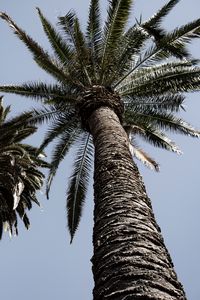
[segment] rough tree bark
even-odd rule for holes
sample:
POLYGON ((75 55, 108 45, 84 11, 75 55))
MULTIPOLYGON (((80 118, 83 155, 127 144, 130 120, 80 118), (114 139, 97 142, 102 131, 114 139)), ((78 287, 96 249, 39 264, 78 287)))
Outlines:
POLYGON ((88 121, 91 133, 94 141, 95 151, 94 192, 95 205, 94 214, 94 232, 93 237, 94 251, 94 255, 92 259, 95 285, 93 293, 95 300, 110 299, 108 300, 153 299, 168 300, 187 299, 182 286, 178 280, 170 256, 164 244, 160 229, 155 220, 150 201, 146 193, 142 179, 134 162, 129 151, 127 136, 116 114, 109 107, 101 107, 93 112, 88 121))

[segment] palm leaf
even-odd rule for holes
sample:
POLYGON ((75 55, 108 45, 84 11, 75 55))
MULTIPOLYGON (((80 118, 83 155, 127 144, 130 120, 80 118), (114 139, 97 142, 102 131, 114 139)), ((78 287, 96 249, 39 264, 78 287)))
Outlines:
POLYGON ((167 92, 170 93, 187 92, 196 90, 200 90, 200 71, 199 67, 193 67, 181 65, 176 66, 169 64, 169 66, 163 63, 163 65, 156 67, 143 68, 134 74, 127 83, 120 87, 119 86, 118 92, 123 96, 131 95, 142 96, 157 95, 161 95, 167 92))
POLYGON ((96 79, 97 81, 97 76, 96 72, 99 64, 100 62, 100 56, 101 42, 102 40, 101 35, 102 31, 101 28, 100 11, 99 4, 99 0, 91 0, 90 3, 89 16, 87 29, 86 34, 87 41, 90 52, 91 62, 93 71, 93 75, 96 79))
POLYGON ((176 94, 166 93, 166 94, 155 96, 157 95, 141 97, 134 96, 136 97, 127 97, 127 99, 125 105, 125 110, 130 111, 133 109, 135 111, 142 109, 147 109, 151 110, 151 109, 155 112, 165 111, 172 112, 178 112, 179 110, 184 108, 183 105, 183 101, 184 103, 185 96, 181 94, 176 94))
POLYGON ((117 46, 118 42, 121 38, 125 28, 130 13, 132 2, 131 0, 110 0, 109 2, 108 15, 107 19, 105 23, 104 30, 102 38, 102 52, 101 57, 102 55, 101 64, 101 74, 100 79, 102 84, 104 82, 104 78, 106 75, 105 73, 106 69, 106 65, 110 65, 110 60, 112 61, 113 56, 113 52, 117 46))
POLYGON ((71 44, 76 52, 77 60, 82 71, 82 78, 79 82, 83 81, 83 82, 88 84, 91 85, 91 79, 89 75, 87 70, 88 58, 88 50, 86 44, 85 38, 80 28, 79 20, 74 12, 67 12, 69 13, 62 17, 59 17, 59 22, 58 24, 67 36, 68 40, 71 44), (85 82, 84 82, 86 77, 87 81, 85 82))
POLYGON ((13 30, 15 34, 19 37, 28 48, 29 50, 33 55, 33 57, 37 64, 43 69, 51 75, 60 82, 66 83, 70 83, 74 84, 76 82, 73 82, 72 77, 65 72, 60 64, 54 60, 52 60, 47 52, 43 50, 41 46, 36 42, 20 28, 16 25, 14 21, 6 14, 1 12, 0 17, 6 21, 13 30))
POLYGON ((64 131, 68 130, 69 127, 73 127, 77 126, 78 128, 79 119, 78 119, 76 114, 75 111, 71 111, 67 112, 62 114, 63 115, 59 114, 59 119, 56 119, 48 129, 46 133, 42 143, 40 146, 40 151, 44 151, 42 150, 49 145, 53 140, 63 134, 64 131))
POLYGON ((200 136, 200 132, 196 130, 189 124, 180 118, 176 118, 173 114, 167 113, 161 112, 163 113, 156 112, 150 109, 146 110, 144 109, 140 109, 142 110, 131 111, 127 112, 125 119, 128 124, 131 124, 131 120, 133 123, 140 124, 149 124, 155 127, 155 128, 169 130, 175 132, 180 133, 194 137, 198 137, 200 136))
POLYGON ((37 148, 20 143, 23 139, 29 136, 36 131, 36 127, 26 125, 30 117, 30 113, 25 113, 7 121, 5 117, 8 113, 10 109, 4 109, 1 105, 0 110, 0 118, 2 121, 0 128, 0 163, 1 167, 0 172, 0 239, 2 235, 3 228, 9 231, 10 235, 18 233, 18 216, 21 218, 27 228, 29 227, 30 223, 26 214, 25 211, 32 208, 32 202, 39 203, 36 197, 36 191, 40 189, 43 183, 44 176, 41 171, 38 170, 38 167, 46 167, 49 165, 40 158, 37 158, 37 148))
MULTIPOLYGON (((61 107, 57 105, 52 105, 48 106, 44 106, 40 109, 33 109, 31 112, 31 118, 29 119, 29 123, 35 125, 42 124, 45 122, 46 122, 48 123, 52 121, 53 122, 56 120, 58 120, 61 112, 61 107)), ((71 111, 71 108, 69 108, 68 111, 71 111)))
POLYGON ((129 149, 133 157, 134 157, 140 161, 146 166, 152 170, 159 171, 159 166, 157 162, 153 159, 146 153, 141 149, 140 149, 134 145, 130 143, 129 144, 129 149))
POLYGON ((160 25, 164 17, 166 17, 169 13, 175 6, 176 5, 181 1, 179 0, 171 0, 167 3, 152 16, 149 20, 144 23, 143 24, 147 25, 152 28, 152 27, 160 25))
POLYGON ((69 181, 69 185, 67 193, 67 200, 68 222, 68 226, 71 236, 71 243, 72 241, 76 230, 77 230, 82 213, 82 209, 83 205, 86 195, 87 189, 89 182, 89 176, 92 166, 93 147, 90 134, 85 133, 81 136, 81 140, 78 144, 78 150, 75 157, 75 161, 73 169, 73 173, 69 181))
POLYGON ((52 25, 44 16, 39 8, 37 8, 40 19, 43 26, 43 28, 48 38, 51 45, 54 50, 55 54, 58 58, 63 64, 65 67, 67 64, 72 58, 74 54, 70 47, 67 44, 63 39, 56 31, 52 25))
POLYGON ((165 34, 156 45, 152 47, 147 51, 145 53, 131 69, 116 83, 115 87, 120 86, 120 84, 136 70, 142 66, 148 65, 154 63, 158 60, 168 58, 172 56, 177 54, 178 58, 189 57, 189 53, 185 47, 185 45, 195 38, 199 37, 200 29, 200 19, 196 20, 178 28, 168 34, 165 34))
POLYGON ((54 148, 52 152, 51 163, 49 173, 47 180, 47 184, 46 189, 47 198, 49 198, 49 193, 53 179, 61 162, 67 154, 69 150, 72 145, 78 138, 81 132, 81 130, 74 125, 74 126, 69 127, 59 136, 58 141, 54 148))
POLYGON ((133 134, 137 134, 143 138, 145 140, 153 145, 153 146, 158 147, 180 154, 182 153, 181 151, 176 144, 161 131, 149 124, 146 124, 142 123, 144 124, 132 125, 131 128, 131 133, 133 134))
POLYGON ((56 98, 63 99, 66 101, 73 103, 76 99, 75 94, 76 96, 75 90, 62 85, 56 84, 47 84, 40 82, 31 82, 29 83, 25 83, 21 85, 8 85, 0 86, 0 91, 12 94, 21 95, 21 96, 30 97, 31 99, 43 101, 49 99, 56 98))

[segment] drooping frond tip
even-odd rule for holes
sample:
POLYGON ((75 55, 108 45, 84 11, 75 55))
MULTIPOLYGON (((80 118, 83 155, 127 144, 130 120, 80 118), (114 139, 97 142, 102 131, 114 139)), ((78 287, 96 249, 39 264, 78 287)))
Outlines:
POLYGON ((140 161, 146 166, 150 169, 156 171, 157 173, 160 169, 159 164, 152 158, 146 153, 141 149, 138 148, 134 146, 130 143, 129 144, 129 149, 133 157, 134 157, 140 161))

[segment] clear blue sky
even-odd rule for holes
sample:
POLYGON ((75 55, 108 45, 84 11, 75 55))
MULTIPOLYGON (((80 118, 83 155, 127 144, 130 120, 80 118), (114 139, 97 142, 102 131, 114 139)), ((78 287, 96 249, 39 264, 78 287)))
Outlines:
MULTIPOLYGON (((93 285, 90 260, 92 253, 92 243, 91 243, 93 220, 92 212, 93 204, 91 183, 80 228, 72 245, 69 244, 69 237, 66 226, 65 199, 66 184, 71 165, 71 157, 63 163, 53 186, 49 202, 42 193, 38 195, 42 204, 42 208, 36 208, 29 214, 31 221, 31 229, 27 232, 21 225, 19 236, 10 240, 6 234, 0 244, 0 286, 2 299, 6 300, 17 299, 21 300, 66 299, 77 300, 81 299, 92 300, 92 289, 93 285)), ((199 238, 200 226, 199 216, 200 208, 199 186, 200 170, 200 160, 199 156, 200 140, 178 136, 174 136, 184 153, 180 156, 146 146, 144 150, 149 150, 152 155, 161 164, 161 172, 157 174, 150 171, 139 165, 149 194, 152 200, 155 214, 174 262, 177 273, 185 288, 189 300, 200 300, 200 277, 199 273, 200 263, 199 257, 200 249, 200 242, 199 238)), ((88 0, 63 1, 31 0, 1 0, 0 10, 5 11, 15 19, 17 23, 42 44, 46 49, 50 49, 40 24, 35 7, 40 7, 45 15, 55 24, 57 15, 62 15, 72 8, 76 10, 83 24, 87 21, 88 0)), ((31 56, 23 45, 13 34, 4 22, 0 20, 0 84, 9 83, 18 83, 39 79, 48 81, 52 80, 33 63, 31 56)), ((166 20, 166 27, 173 28, 190 20, 200 17, 200 0, 182 0, 166 20)), ((187 112, 183 115, 187 120, 200 129, 200 94, 188 94, 187 105, 187 112)), ((141 13, 144 19, 153 13, 167 1, 161 0, 152 1, 138 0, 135 3, 134 16, 139 17, 141 13)), ((22 100, 20 97, 5 95, 6 103, 12 103, 14 112, 19 111, 34 105, 33 102, 22 100)), ((192 51, 195 56, 200 58, 200 40, 191 46, 192 51)), ((39 145, 42 135, 41 133, 31 139, 32 143, 39 145)), ((107 1, 102 0, 102 10, 105 16, 105 8, 107 1)))

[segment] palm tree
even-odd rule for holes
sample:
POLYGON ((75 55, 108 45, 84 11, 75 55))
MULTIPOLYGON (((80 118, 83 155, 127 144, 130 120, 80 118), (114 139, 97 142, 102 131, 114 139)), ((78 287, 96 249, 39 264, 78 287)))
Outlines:
POLYGON ((160 229, 155 220, 151 204, 133 157, 137 158, 153 169, 158 170, 158 164, 136 144, 135 137, 140 136, 154 145, 181 154, 180 150, 164 132, 173 131, 198 138, 199 132, 186 122, 175 115, 183 108, 184 96, 186 92, 196 91, 200 90, 200 70, 197 60, 193 59, 187 47, 188 42, 200 35, 200 18, 194 21, 168 32, 161 25, 163 19, 179 1, 171 0, 147 21, 139 20, 127 30, 127 23, 132 5, 132 0, 109 0, 108 12, 104 27, 101 23, 99 4, 99 0, 91 0, 89 12, 89 17, 85 34, 82 32, 79 20, 73 10, 58 19, 59 33, 38 8, 38 12, 42 25, 55 55, 50 55, 24 31, 4 12, 0 15, 10 26, 31 52, 36 63, 57 81, 53 85, 37 81, 18 85, 0 86, 1 91, 20 95, 41 101, 44 105, 41 109, 34 109, 32 123, 50 122, 49 128, 41 145, 41 151, 53 141, 57 141, 53 150, 47 186, 47 197, 52 182, 60 163, 73 145, 77 145, 73 172, 69 180, 67 195, 68 225, 72 240, 79 223, 87 189, 92 163, 94 144, 94 232, 93 236, 94 254, 92 260, 95 285, 94 290, 94 299, 186 299, 184 291, 178 280, 169 254, 164 244, 160 229))
POLYGON ((37 168, 42 167, 47 167, 47 163, 45 162, 37 155, 37 148, 26 144, 22 144, 22 140, 29 136, 36 131, 36 128, 32 126, 25 126, 31 114, 22 114, 9 120, 5 120, 10 111, 10 107, 3 108, 2 103, 2 98, 1 96, 0 105, 0 166, 1 164, 0 173, 0 240, 2 236, 3 230, 9 231, 10 235, 14 234, 18 234, 18 216, 22 219, 25 226, 28 229, 30 225, 29 218, 27 217, 26 210, 31 210, 33 201, 40 206, 36 196, 36 191, 42 187, 44 176, 42 172, 37 168))

